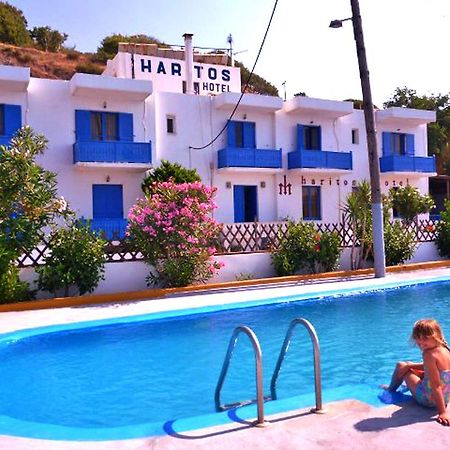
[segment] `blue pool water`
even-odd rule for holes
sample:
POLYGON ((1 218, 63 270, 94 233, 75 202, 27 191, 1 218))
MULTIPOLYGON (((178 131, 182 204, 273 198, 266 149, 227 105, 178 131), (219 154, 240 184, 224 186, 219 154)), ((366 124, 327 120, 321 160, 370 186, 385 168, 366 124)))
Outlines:
MULTIPOLYGON (((132 437, 149 433, 148 423, 163 423, 185 417, 214 413, 214 390, 232 331, 239 323, 251 327, 259 337, 263 353, 265 395, 269 394, 270 378, 289 323, 293 318, 304 317, 315 326, 321 344, 324 402, 352 397, 377 405, 378 386, 388 381, 395 362, 400 359, 420 360, 420 352, 408 342, 413 321, 423 317, 435 317, 450 335, 450 283, 433 283, 356 295, 277 303, 269 305, 167 318, 142 317, 118 324, 112 320, 78 325, 72 329, 59 327, 5 335, 0 340, 0 433, 49 438, 82 439, 132 437)), ((311 343, 306 330, 298 326, 279 377, 278 398, 299 396, 297 407, 314 405, 314 381, 311 343)), ((241 334, 223 390, 222 400, 227 403, 255 397, 254 362, 252 350, 246 336, 241 334)))

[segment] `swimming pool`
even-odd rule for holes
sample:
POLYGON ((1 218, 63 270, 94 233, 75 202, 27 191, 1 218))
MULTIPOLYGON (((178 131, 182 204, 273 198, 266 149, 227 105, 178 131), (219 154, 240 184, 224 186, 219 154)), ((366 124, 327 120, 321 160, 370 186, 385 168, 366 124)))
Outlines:
MULTIPOLYGON (((441 282, 353 295, 342 295, 298 301, 294 298, 276 299, 273 303, 255 307, 245 304, 236 309, 217 311, 203 309, 197 314, 187 311, 143 316, 40 328, 2 335, 0 342, 0 377, 0 434, 6 434, 53 439, 120 439, 163 433, 183 418, 209 415, 209 423, 194 419, 182 426, 193 428, 223 421, 223 416, 214 412, 214 390, 232 330, 239 324, 250 326, 259 337, 263 351, 265 395, 269 394, 270 377, 289 323, 294 317, 304 317, 314 324, 320 340, 322 359, 322 380, 324 402, 352 397, 377 405, 378 384, 388 381, 394 363, 399 359, 420 359, 420 351, 407 343, 411 327, 416 318, 432 316, 440 321, 445 331, 450 329, 450 283, 441 282)), ((314 405, 314 387, 311 345, 307 331, 298 326, 278 380, 278 398, 285 399, 295 396, 295 408, 314 405)), ((224 387, 222 398, 226 403, 255 397, 253 353, 246 337, 242 335, 237 346, 224 387)))

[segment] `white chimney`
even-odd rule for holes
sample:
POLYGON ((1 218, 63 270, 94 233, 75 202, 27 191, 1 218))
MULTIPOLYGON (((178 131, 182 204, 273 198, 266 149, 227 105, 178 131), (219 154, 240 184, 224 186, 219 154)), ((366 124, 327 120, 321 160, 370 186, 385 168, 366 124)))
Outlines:
POLYGON ((192 38, 193 34, 186 33, 183 35, 185 43, 184 51, 185 57, 186 79, 186 94, 194 94, 193 81, 193 55, 192 38))

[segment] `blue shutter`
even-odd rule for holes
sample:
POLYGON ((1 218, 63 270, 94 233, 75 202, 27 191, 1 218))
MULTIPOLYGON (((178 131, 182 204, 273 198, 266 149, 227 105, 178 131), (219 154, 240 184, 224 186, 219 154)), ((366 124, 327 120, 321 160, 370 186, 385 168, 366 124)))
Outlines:
POLYGON ((234 215, 234 222, 245 222, 245 195, 244 190, 246 186, 236 185, 233 187, 234 215))
POLYGON ((236 126, 236 122, 234 121, 229 121, 227 127, 227 146, 230 147, 236 147, 236 132, 235 128, 236 126))
POLYGON ((390 132, 383 132, 382 134, 383 156, 389 156, 393 154, 392 143, 392 133, 390 132))
POLYGON ((122 185, 111 185, 93 185, 93 219, 111 218, 123 218, 123 191, 122 185))
POLYGON ((21 119, 21 105, 12 105, 4 104, 4 134, 7 136, 13 136, 21 127, 22 122, 21 119))
POLYGON ((91 133, 90 118, 91 114, 90 111, 82 110, 75 110, 75 133, 77 142, 82 141, 87 141, 91 140, 91 133))
POLYGON ((124 141, 133 142, 133 115, 130 113, 118 113, 118 141, 124 141))
POLYGON ((299 124, 297 124, 297 150, 304 150, 304 126, 299 124))
POLYGON ((244 122, 243 125, 243 147, 246 148, 256 148, 255 129, 255 123, 253 122, 244 122))
POLYGON ((415 138, 414 134, 405 134, 405 137, 406 155, 410 156, 414 156, 415 152, 415 144, 414 146, 415 141, 414 138, 415 138))

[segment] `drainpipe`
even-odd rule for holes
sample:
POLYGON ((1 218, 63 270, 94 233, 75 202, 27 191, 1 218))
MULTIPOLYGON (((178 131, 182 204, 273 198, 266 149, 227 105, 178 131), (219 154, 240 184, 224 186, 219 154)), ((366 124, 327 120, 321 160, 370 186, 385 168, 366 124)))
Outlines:
POLYGON ((184 49, 185 58, 186 78, 186 94, 194 94, 193 83, 193 55, 192 38, 193 34, 186 33, 183 35, 185 44, 184 49))

